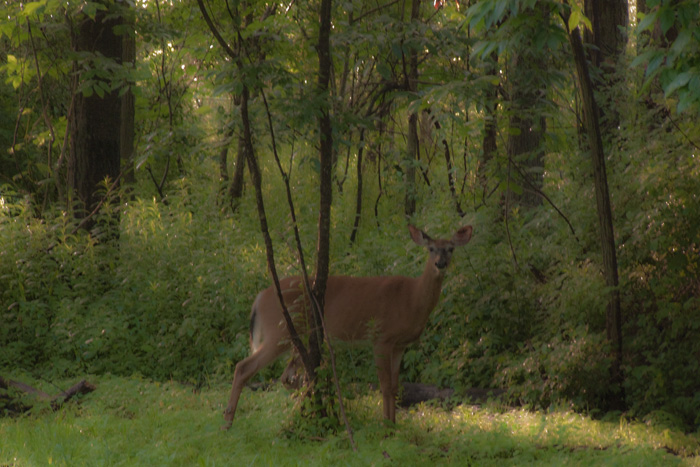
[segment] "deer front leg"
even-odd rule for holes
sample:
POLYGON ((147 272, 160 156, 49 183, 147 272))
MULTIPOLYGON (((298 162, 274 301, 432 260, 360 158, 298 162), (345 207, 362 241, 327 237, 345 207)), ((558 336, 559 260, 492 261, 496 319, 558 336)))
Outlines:
POLYGON ((377 343, 374 348, 375 363, 379 380, 383 401, 383 414, 385 419, 389 420, 395 424, 395 408, 396 396, 398 387, 394 387, 392 372, 393 368, 392 359, 394 352, 393 346, 389 344, 381 344, 377 343))
POLYGON ((391 411, 390 418, 393 422, 395 419, 396 402, 399 392, 399 375, 402 357, 405 347, 395 347, 393 350, 391 360, 391 383, 393 398, 393 402, 391 406, 391 411))

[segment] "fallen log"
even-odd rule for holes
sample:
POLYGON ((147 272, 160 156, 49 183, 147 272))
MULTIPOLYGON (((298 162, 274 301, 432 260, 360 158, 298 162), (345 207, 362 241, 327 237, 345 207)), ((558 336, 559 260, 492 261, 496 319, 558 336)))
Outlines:
MULTIPOLYGON (((58 410, 62 404, 79 394, 86 394, 95 390, 96 386, 83 379, 68 389, 53 396, 49 394, 22 382, 6 379, 0 376, 0 389, 7 391, 12 388, 26 394, 34 396, 40 401, 48 401, 53 410, 58 410)), ((32 405, 27 405, 25 401, 16 399, 9 394, 4 394, 0 393, 0 407, 4 407, 4 411, 9 413, 10 415, 24 412, 30 409, 32 405)))
MULTIPOLYGON (((451 388, 440 388, 434 385, 419 383, 407 383, 402 384, 403 388, 399 402, 400 406, 406 408, 426 401, 433 400, 446 401, 455 395, 455 390, 451 388)), ((502 389, 494 389, 470 388, 463 393, 457 394, 459 399, 469 403, 478 404, 482 404, 486 402, 490 399, 497 399, 507 392, 502 389)))

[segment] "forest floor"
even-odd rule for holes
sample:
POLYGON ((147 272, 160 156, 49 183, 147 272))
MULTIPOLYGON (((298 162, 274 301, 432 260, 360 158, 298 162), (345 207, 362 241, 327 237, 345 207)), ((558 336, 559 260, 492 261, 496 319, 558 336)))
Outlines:
MULTIPOLYGON (((629 421, 619 416, 598 420, 566 410, 540 412, 493 406, 458 405, 449 410, 428 404, 398 410, 397 425, 389 427, 381 421, 381 400, 376 390, 347 400, 346 408, 358 450, 353 450, 346 432, 317 435, 300 435, 292 423, 298 410, 294 399, 279 384, 260 391, 244 390, 233 426, 229 431, 221 431, 223 408, 228 396, 229 384, 219 381, 199 390, 178 382, 159 383, 136 377, 125 378, 106 375, 86 378, 98 388, 91 393, 72 400, 55 412, 45 403, 18 417, 0 419, 0 466, 85 465, 358 465, 518 465, 679 465, 700 466, 700 434, 686 434, 672 429, 629 421)), ((48 393, 61 392, 54 386, 24 379, 48 393)), ((61 388, 70 387, 75 381, 61 381, 61 388)))

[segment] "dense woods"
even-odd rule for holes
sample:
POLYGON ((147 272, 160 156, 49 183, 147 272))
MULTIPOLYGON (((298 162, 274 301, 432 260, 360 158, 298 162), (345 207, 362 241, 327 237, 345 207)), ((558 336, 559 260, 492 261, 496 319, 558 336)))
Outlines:
MULTIPOLYGON (((696 431, 700 425, 700 123, 700 7, 697 0, 473 0, 467 1, 365 0, 270 3, 251 0, 4 1, 0 24, 0 373, 20 371, 47 378, 109 373, 204 384, 212 378, 230 379, 233 365, 248 354, 248 320, 253 297, 278 275, 306 274, 310 291, 322 298, 327 274, 419 276, 425 258, 407 236, 407 223, 445 236, 466 223, 474 226, 473 241, 455 255, 438 304, 419 343, 407 348, 401 370, 403 380, 454 388, 458 397, 470 388, 504 389, 508 402, 534 408, 564 406, 597 414, 615 410, 642 420, 696 431)), ((351 382, 375 380, 369 349, 340 347, 335 351, 341 387, 352 392, 351 382)), ((329 364, 322 334, 295 342, 308 371, 327 377, 329 364)), ((261 375, 278 377, 284 361, 261 375)))

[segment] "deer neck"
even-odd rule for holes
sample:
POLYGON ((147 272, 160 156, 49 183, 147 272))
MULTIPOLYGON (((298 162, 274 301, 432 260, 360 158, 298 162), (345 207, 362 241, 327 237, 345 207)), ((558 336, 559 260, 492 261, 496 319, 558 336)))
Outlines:
POLYGON ((444 275, 444 271, 438 271, 433 263, 429 260, 421 276, 417 278, 417 282, 416 293, 417 293, 416 302, 420 307, 426 318, 435 307, 440 296, 444 275))

